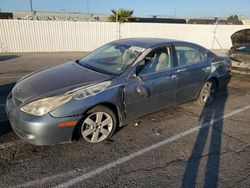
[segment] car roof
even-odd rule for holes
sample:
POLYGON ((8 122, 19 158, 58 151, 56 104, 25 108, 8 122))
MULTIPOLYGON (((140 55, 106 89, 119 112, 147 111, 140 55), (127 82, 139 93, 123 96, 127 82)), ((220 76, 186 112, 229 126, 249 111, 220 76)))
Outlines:
POLYGON ((113 43, 117 43, 126 45, 131 46, 136 46, 144 48, 152 48, 163 45, 168 43, 175 42, 182 42, 184 41, 180 41, 172 39, 156 38, 128 38, 126 39, 121 39, 114 41, 113 42, 113 43))

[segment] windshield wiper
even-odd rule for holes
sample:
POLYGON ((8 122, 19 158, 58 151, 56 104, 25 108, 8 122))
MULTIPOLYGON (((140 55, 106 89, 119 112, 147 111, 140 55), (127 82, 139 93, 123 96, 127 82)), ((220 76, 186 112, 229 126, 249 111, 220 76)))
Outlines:
POLYGON ((80 64, 80 60, 78 59, 74 61, 78 64, 80 64))
POLYGON ((112 75, 118 75, 112 72, 107 71, 102 69, 96 68, 98 67, 90 66, 92 65, 82 63, 80 60, 76 60, 75 62, 80 65, 91 70, 105 74, 112 75))

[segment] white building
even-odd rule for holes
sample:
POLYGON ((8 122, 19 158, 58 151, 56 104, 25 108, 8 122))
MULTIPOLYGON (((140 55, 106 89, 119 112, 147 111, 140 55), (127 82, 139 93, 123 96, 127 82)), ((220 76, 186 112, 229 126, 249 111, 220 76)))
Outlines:
POLYGON ((243 25, 250 25, 250 20, 241 20, 243 23, 243 25))
POLYGON ((13 12, 13 19, 30 20, 49 20, 68 21, 89 21, 93 22, 99 21, 101 22, 108 21, 108 19, 109 15, 104 14, 86 13, 79 13, 71 12, 73 13, 55 12, 39 12, 36 11, 32 12, 13 12))

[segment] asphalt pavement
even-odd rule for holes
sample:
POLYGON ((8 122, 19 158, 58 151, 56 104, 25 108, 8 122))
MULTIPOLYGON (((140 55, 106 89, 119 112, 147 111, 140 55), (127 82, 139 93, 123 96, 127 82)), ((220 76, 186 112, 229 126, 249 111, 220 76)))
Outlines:
POLYGON ((228 88, 219 92, 214 103, 204 108, 192 102, 169 109, 164 110, 139 119, 116 131, 115 135, 107 141, 97 144, 90 144, 81 140, 68 144, 40 147, 31 145, 22 141, 12 131, 4 110, 5 106, 5 99, 17 80, 30 72, 81 58, 86 53, 71 52, 73 53, 33 53, 11 54, 0 54, 0 182, 0 187, 250 187, 250 80, 250 76, 234 74, 228 88))

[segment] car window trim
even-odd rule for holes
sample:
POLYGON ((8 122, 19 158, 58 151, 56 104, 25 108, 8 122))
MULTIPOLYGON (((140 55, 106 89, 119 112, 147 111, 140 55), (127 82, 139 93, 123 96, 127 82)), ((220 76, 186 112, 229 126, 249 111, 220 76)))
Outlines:
POLYGON ((208 56, 208 53, 203 51, 202 50, 202 49, 197 46, 195 46, 191 44, 177 43, 179 44, 173 44, 173 47, 175 52, 177 63, 177 67, 183 68, 182 67, 190 66, 198 64, 202 64, 204 63, 205 65, 206 61, 207 63, 208 57, 206 59, 202 61, 196 63, 183 65, 180 66, 179 63, 179 59, 178 61, 176 46, 184 46, 193 48, 199 51, 200 55, 202 53, 207 55, 208 56))

